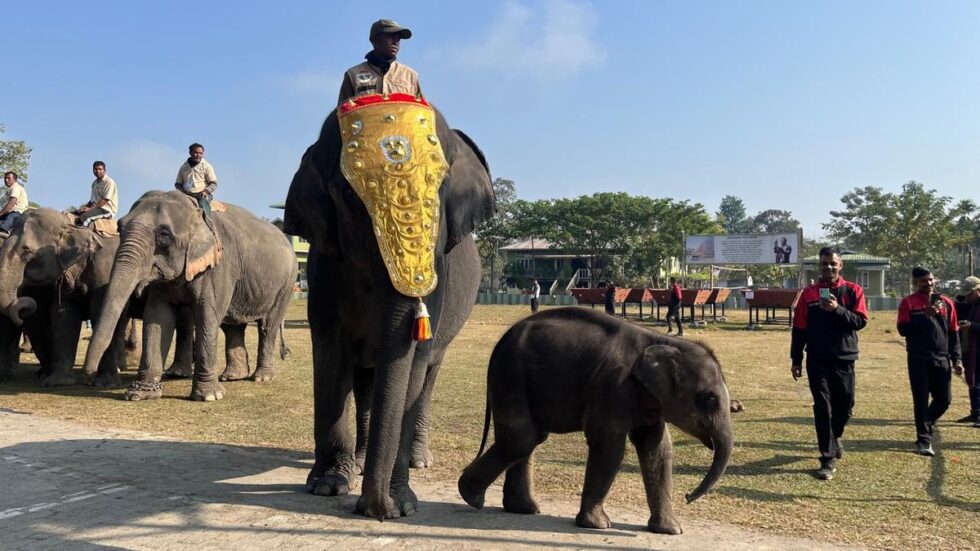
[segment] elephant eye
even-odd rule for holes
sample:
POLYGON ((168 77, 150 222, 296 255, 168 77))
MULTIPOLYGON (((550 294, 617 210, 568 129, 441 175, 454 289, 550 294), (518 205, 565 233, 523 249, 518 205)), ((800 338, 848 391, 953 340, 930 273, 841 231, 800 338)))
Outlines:
POLYGON ((695 406, 702 411, 712 413, 718 411, 719 407, 719 401, 718 396, 711 392, 698 392, 695 397, 695 406))
POLYGON ((155 230, 155 240, 157 248, 168 248, 173 244, 174 240, 172 233, 166 228, 160 227, 155 230))
POLYGON ((22 251, 21 254, 21 259, 25 262, 26 262, 30 261, 33 257, 33 253, 30 249, 25 247, 22 251))

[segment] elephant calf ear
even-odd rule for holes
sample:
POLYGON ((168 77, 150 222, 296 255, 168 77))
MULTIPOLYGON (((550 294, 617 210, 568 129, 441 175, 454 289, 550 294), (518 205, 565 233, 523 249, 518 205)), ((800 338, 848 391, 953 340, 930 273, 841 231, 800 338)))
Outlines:
POLYGON ((645 349, 642 355, 633 366, 632 373, 649 392, 662 402, 668 401, 675 395, 676 373, 681 352, 675 347, 666 345, 651 345, 645 349))

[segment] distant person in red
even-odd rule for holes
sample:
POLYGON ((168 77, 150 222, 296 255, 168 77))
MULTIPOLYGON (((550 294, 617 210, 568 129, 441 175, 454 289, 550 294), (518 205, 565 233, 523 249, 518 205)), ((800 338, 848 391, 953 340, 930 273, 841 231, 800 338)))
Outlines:
POLYGON ((915 424, 917 436, 915 447, 919 455, 934 456, 932 437, 935 423, 947 410, 951 402, 951 370, 962 373, 958 320, 954 304, 950 299, 935 292, 935 280, 930 271, 922 266, 911 270, 916 292, 904 298, 899 306, 897 325, 899 333, 906 338, 908 374, 912 393, 915 424))
POLYGON ((840 276, 843 264, 839 249, 826 247, 819 251, 820 276, 817 283, 804 289, 799 299, 794 313, 791 349, 791 373, 795 381, 802 376, 804 353, 806 351, 806 370, 813 401, 814 420, 820 454, 820 466, 814 474, 823 481, 832 479, 843 453, 841 438, 854 406, 854 364, 858 357, 858 331, 865 327, 868 318, 863 289, 855 283, 846 281, 840 276))
POLYGON ((682 290, 680 285, 676 278, 670 278, 670 286, 668 290, 669 299, 669 303, 666 320, 668 329, 667 334, 672 334, 673 330, 671 323, 672 319, 676 321, 678 332, 678 336, 683 336, 684 334, 680 313, 682 298, 682 290))
POLYGON ((615 300, 616 286, 613 281, 608 281, 605 289, 604 300, 606 314, 615 315, 615 300))

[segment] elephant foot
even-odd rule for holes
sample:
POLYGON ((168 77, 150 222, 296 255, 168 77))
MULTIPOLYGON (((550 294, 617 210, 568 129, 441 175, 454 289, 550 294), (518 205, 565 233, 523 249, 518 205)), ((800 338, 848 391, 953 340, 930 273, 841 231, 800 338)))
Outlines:
POLYGON ((427 446, 419 445, 413 450, 410 462, 411 468, 421 469, 430 467, 434 465, 434 456, 427 446))
POLYGON ((174 362, 163 374, 163 379, 185 379, 193 377, 193 367, 190 365, 180 365, 174 362))
POLYGON ((315 467, 308 476, 306 483, 307 490, 315 495, 326 496, 337 496, 348 495, 351 489, 350 478, 343 474, 336 472, 319 472, 315 467))
POLYGON ((597 505, 587 509, 583 508, 577 515, 575 521, 576 525, 584 528, 601 529, 611 528, 612 524, 601 505, 597 505))
POLYGON ((109 374, 101 373, 88 379, 87 383, 91 386, 105 388, 117 388, 122 386, 122 381, 118 374, 109 374))
POLYGON ((214 401, 222 399, 224 395, 224 387, 218 382, 202 382, 194 381, 189 399, 193 401, 214 401))
POLYGON ((520 514, 539 514, 540 510, 538 505, 534 499, 530 496, 510 496, 505 493, 503 500, 503 507, 505 511, 520 514))
POLYGON ((396 509, 403 516, 410 516, 418 511, 418 498, 412 489, 406 484, 392 489, 391 496, 394 501, 396 509))
POLYGON ((672 515, 652 515, 649 520, 647 526, 650 531, 655 533, 671 535, 678 535, 683 532, 680 525, 672 515))
POLYGON ((51 366, 46 364, 41 364, 35 374, 35 379, 42 380, 52 374, 54 370, 51 366))
POLYGON ((386 494, 377 494, 375 491, 370 493, 362 493, 356 504, 355 508, 356 512, 362 515, 380 520, 400 518, 401 514, 394 499, 390 496, 386 494))
POLYGON ((258 382, 262 383, 267 382, 272 382, 276 377, 276 373, 275 368, 259 367, 252 375, 250 379, 255 382, 258 382))
POLYGON ((458 490, 460 495, 468 505, 481 510, 484 506, 486 488, 478 488, 468 473, 465 470, 458 482, 458 490))
POLYGON ((128 401, 137 401, 158 399, 162 397, 162 386, 159 382, 139 381, 131 382, 131 384, 123 398, 128 401))
POLYGON ((49 388, 53 387, 68 386, 77 384, 74 374, 69 371, 54 371, 42 379, 41 383, 42 387, 49 388))
POLYGON ((249 378, 248 366, 240 366, 228 365, 218 379, 222 382, 229 382, 245 380, 249 378))

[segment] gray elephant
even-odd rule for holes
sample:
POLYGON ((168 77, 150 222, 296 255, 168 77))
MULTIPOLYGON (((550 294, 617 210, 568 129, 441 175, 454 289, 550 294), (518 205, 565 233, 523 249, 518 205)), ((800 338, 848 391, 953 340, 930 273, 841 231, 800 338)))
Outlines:
MULTIPOLYGON (((0 249, 0 304, 6 305, 6 313, 16 323, 37 309, 36 300, 30 296, 16 297, 16 291, 22 285, 52 288, 55 296, 47 310, 39 314, 49 324, 50 347, 34 341, 34 353, 47 349, 51 359, 45 369, 48 373, 42 380, 43 386, 58 386, 76 384, 73 371, 82 321, 100 310, 118 241, 117 237, 105 237, 88 228, 80 228, 68 223, 64 215, 52 209, 41 208, 26 212, 0 249)), ((125 368, 124 327, 117 327, 110 352, 101 360, 94 383, 101 386, 110 386, 119 384, 118 371, 125 368)))
POLYGON ((270 382, 275 376, 274 352, 297 273, 296 258, 285 236, 273 225, 234 205, 224 204, 224 211, 212 214, 213 232, 205 221, 194 199, 178 191, 151 191, 143 195, 119 222, 121 241, 113 264, 105 305, 100 313, 85 359, 85 373, 93 373, 112 336, 110 329, 119 321, 129 297, 134 291, 145 299, 142 347, 145 361, 141 361, 139 376, 125 395, 128 400, 156 399, 162 395, 160 381, 180 308, 190 306, 194 327, 194 371, 190 399, 211 401, 222 398, 224 393, 215 364, 217 333, 222 325, 242 331, 248 322, 259 321, 259 355, 253 380, 270 382))
POLYGON ((621 464, 627 436, 636 448, 651 515, 647 526, 651 531, 668 534, 681 534, 681 528, 674 515, 671 500, 672 442, 664 424, 670 422, 714 450, 712 464, 702 482, 686 499, 691 502, 709 491, 725 471, 734 445, 728 394, 718 362, 711 350, 700 344, 666 336, 591 310, 569 307, 539 313, 515 324, 500 340, 492 353, 488 368, 487 411, 482 442, 477 458, 464 470, 458 482, 460 495, 473 507, 482 508, 487 487, 506 470, 503 504, 507 512, 538 513, 538 507, 532 496, 531 454, 550 434, 584 431, 588 445, 585 480, 576 525, 588 528, 607 528, 611 525, 602 505, 621 464), (494 444, 483 455, 492 416, 494 424, 494 444))
POLYGON ((411 514, 417 509, 417 498, 409 485, 410 464, 424 465, 432 461, 425 442, 432 390, 448 344, 463 326, 473 306, 480 279, 480 261, 471 233, 495 209, 491 181, 484 155, 464 133, 452 130, 438 112, 407 113, 393 110, 378 125, 393 129, 401 120, 427 128, 418 141, 434 144, 427 152, 408 138, 415 129, 403 126, 378 140, 367 137, 373 123, 347 120, 354 133, 361 132, 356 140, 342 138, 338 111, 331 113, 324 122, 318 141, 307 150, 292 181, 286 203, 283 230, 311 241, 308 268, 309 293, 308 312, 313 346, 315 463, 307 479, 308 489, 318 495, 347 495, 357 476, 358 460, 348 426, 348 400, 353 388, 358 411, 358 452, 364 450, 363 487, 355 508, 359 513, 381 519, 411 514), (433 208, 437 227, 407 225, 398 230, 409 236, 432 230, 437 234, 423 247, 432 253, 437 285, 423 300, 430 316, 432 339, 415 342, 412 337, 420 300, 397 289, 388 267, 403 253, 400 244, 385 250, 378 242, 385 229, 382 224, 372 224, 372 216, 417 216, 418 210, 399 210, 400 206, 421 204, 433 208), (385 158, 377 172, 360 182, 360 191, 384 188, 389 195, 375 196, 371 213, 345 174, 341 150, 352 152, 361 145, 385 158), (424 157, 445 157, 446 171, 413 179, 402 175, 418 164, 403 161, 424 157))

